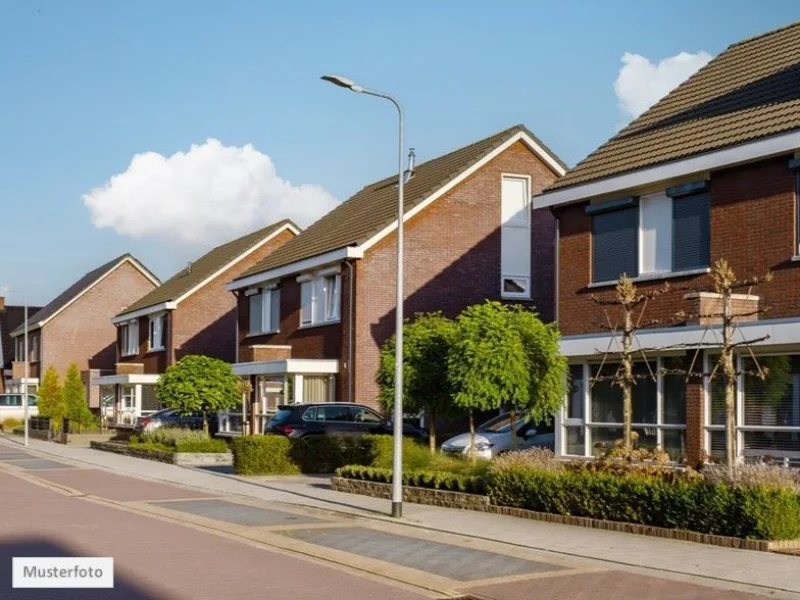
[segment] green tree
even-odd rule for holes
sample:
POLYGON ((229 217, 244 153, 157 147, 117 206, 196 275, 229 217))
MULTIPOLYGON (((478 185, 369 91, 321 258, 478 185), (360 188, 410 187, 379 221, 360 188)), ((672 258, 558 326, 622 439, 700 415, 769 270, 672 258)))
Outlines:
POLYGON ((456 318, 457 329, 452 349, 448 358, 448 375, 455 405, 468 412, 470 431, 470 455, 474 460, 475 440, 474 411, 497 410, 504 406, 521 406, 526 404, 530 393, 531 377, 527 354, 518 330, 518 323, 520 319, 514 309, 495 301, 489 301, 468 307, 456 318))
POLYGON ((62 392, 65 406, 66 416, 71 422, 79 427, 87 427, 93 423, 94 418, 87 404, 86 390, 76 363, 73 363, 68 367, 62 392))
POLYGON ((517 408, 525 413, 526 417, 536 423, 549 422, 563 405, 568 391, 568 361, 560 352, 559 343, 560 335, 555 325, 543 323, 535 312, 519 306, 512 307, 512 314, 526 355, 528 371, 530 375, 528 395, 518 406, 510 406, 512 426, 512 446, 516 446, 515 412, 517 408))
POLYGON ((45 372, 44 376, 38 391, 38 415, 50 418, 51 428, 59 432, 63 418, 66 414, 66 407, 61 387, 57 370, 53 367, 49 367, 45 372))
MULTIPOLYGON (((403 409, 412 412, 424 411, 428 425, 430 450, 432 454, 436 452, 436 419, 454 411, 448 376, 448 359, 456 334, 456 324, 439 312, 416 315, 414 321, 405 323, 403 330, 403 409)), ((380 364, 376 379, 380 387, 379 401, 386 412, 391 411, 394 400, 396 338, 392 336, 381 349, 380 364)))
POLYGON ((156 394, 160 401, 167 406, 177 410, 182 414, 203 413, 203 430, 208 434, 208 414, 228 410, 240 405, 241 397, 239 378, 234 374, 231 365, 223 361, 202 355, 188 355, 166 369, 156 385, 156 394))

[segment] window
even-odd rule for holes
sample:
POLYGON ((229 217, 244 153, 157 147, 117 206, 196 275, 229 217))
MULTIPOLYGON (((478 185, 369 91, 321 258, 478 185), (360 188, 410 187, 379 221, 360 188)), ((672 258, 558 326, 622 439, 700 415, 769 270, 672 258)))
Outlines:
POLYGON ((301 325, 306 326, 338 321, 340 317, 340 298, 341 278, 339 274, 326 274, 314 276, 310 278, 306 277, 300 284, 301 290, 301 325))
POLYGON ((333 386, 333 377, 326 375, 303 375, 303 403, 315 403, 330 402, 334 400, 333 386))
POLYGON ((121 352, 123 356, 135 355, 138 353, 139 345, 138 320, 134 320, 120 326, 120 334, 121 352))
POLYGON ((280 291, 277 287, 272 289, 265 289, 259 292, 249 296, 249 334, 273 333, 279 331, 280 323, 280 291))
POLYGON ((162 315, 151 316, 149 320, 149 350, 164 350, 164 340, 165 336, 164 332, 165 320, 165 315, 161 314, 162 315))
POLYGON ((310 407, 303 415, 303 420, 309 421, 334 422, 352 422, 352 415, 349 406, 343 404, 340 406, 328 406, 310 407))
MULTIPOLYGON (((39 335, 28 335, 28 362, 35 362, 39 360, 39 335)), ((16 338, 15 351, 15 361, 22 362, 25 360, 25 343, 24 336, 20 336, 16 338)))
POLYGON ((530 298, 531 265, 531 215, 529 181, 528 177, 510 176, 503 175, 501 183, 501 295, 507 297, 530 298))
POLYGON ((376 413, 364 407, 352 407, 351 410, 353 417, 353 421, 360 423, 382 423, 383 419, 376 413))
POLYGON ((120 390, 123 408, 126 409, 130 409, 135 408, 135 386, 121 386, 120 390))
POLYGON ((592 276, 594 282, 614 281, 623 273, 633 277, 663 273, 680 272, 709 267, 710 211, 710 197, 706 190, 706 182, 698 182, 668 189, 664 192, 588 205, 586 210, 592 217, 592 276))

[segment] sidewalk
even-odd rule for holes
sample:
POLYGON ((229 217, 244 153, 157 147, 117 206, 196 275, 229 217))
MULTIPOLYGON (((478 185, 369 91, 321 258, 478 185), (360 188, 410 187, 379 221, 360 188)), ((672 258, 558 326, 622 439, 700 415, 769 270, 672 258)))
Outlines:
MULTIPOLYGON (((525 520, 504 516, 405 503, 402 523, 409 526, 507 544, 562 556, 585 559, 599 566, 670 579, 715 585, 754 586, 763 594, 771 591, 792 593, 775 595, 800 598, 800 564, 797 557, 759 552, 730 549, 678 541, 525 520)), ((385 500, 330 491, 323 477, 274 477, 246 478, 180 467, 87 449, 31 440, 29 449, 145 480, 173 483, 206 492, 230 494, 246 498, 297 506, 309 506, 361 517, 396 522, 386 515, 390 504, 385 500)), ((18 439, 1 436, 0 445, 19 444, 18 439)))

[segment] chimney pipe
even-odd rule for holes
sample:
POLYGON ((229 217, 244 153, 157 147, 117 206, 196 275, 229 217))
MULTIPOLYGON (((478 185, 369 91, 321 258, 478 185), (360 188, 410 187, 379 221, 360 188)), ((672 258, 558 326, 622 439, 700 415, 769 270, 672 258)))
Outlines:
POLYGON ((405 182, 407 182, 411 179, 414 174, 415 162, 415 149, 410 147, 408 157, 408 166, 404 173, 405 182))

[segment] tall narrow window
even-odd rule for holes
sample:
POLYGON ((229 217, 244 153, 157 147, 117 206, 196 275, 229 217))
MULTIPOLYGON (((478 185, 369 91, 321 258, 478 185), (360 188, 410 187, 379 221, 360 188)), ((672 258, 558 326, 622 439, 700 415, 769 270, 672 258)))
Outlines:
POLYGON ((249 296, 249 333, 255 335, 265 333, 273 333, 279 331, 280 311, 280 293, 278 288, 263 290, 249 296))
POLYGON ((673 230, 672 200, 662 192, 641 197, 640 202, 640 241, 641 245, 639 270, 641 274, 669 272, 672 268, 673 253, 672 248, 673 242, 672 238, 673 230))
POLYGON ((324 286, 326 291, 325 302, 325 321, 331 321, 339 319, 339 294, 340 296, 339 283, 340 280, 338 275, 325 276, 325 284, 324 286))
POLYGON ((531 215, 529 178, 520 176, 503 176, 501 182, 501 295, 506 297, 529 298, 531 293, 531 215))
POLYGON ((123 356, 137 355, 139 349, 139 345, 138 320, 133 320, 121 326, 121 352, 123 356))
POLYGON ((612 281, 618 279, 621 274, 625 273, 632 277, 638 276, 638 242, 639 214, 637 205, 632 207, 594 215, 592 221, 593 244, 592 249, 592 261, 593 281, 597 282, 612 281))
POLYGON ((249 333, 253 334, 257 334, 262 332, 263 293, 257 293, 249 296, 249 333))
POLYGON ((307 325, 312 323, 312 318, 313 314, 312 310, 313 298, 313 282, 311 280, 302 282, 300 286, 301 294, 301 325, 307 325))
POLYGON ((165 319, 163 314, 154 316, 151 316, 149 320, 149 350, 153 351, 158 350, 164 350, 164 327, 165 319))
POLYGON ((672 207, 673 227, 673 250, 672 271, 681 271, 708 267, 710 263, 710 196, 706 193, 673 199, 672 207))

